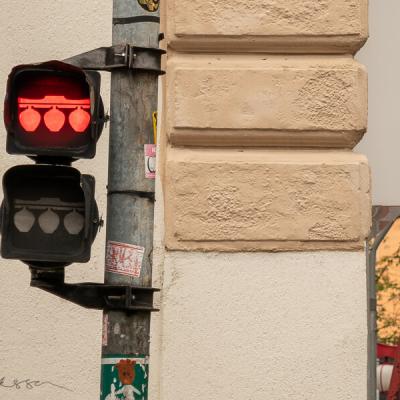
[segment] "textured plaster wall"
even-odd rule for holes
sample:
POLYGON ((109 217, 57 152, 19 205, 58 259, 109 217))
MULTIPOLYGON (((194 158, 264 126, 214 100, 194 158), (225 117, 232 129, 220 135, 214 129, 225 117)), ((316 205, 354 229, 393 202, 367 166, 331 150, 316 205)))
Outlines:
POLYGON ((367 316, 366 312, 365 257, 362 252, 272 253, 250 253, 235 254, 167 252, 165 262, 162 314, 163 329, 161 391, 160 398, 164 400, 200 400, 206 398, 218 400, 321 400, 366 400, 367 316))
MULTIPOLYGON (((0 260, 0 377, 6 377, 4 384, 12 384, 13 379, 23 380, 29 378, 33 380, 50 381, 74 391, 70 392, 47 384, 30 390, 25 389, 5 388, 0 384, 0 399, 15 400, 57 399, 62 400, 97 399, 99 394, 101 335, 101 312, 85 310, 29 286, 29 274, 27 268, 19 262, 0 260)), ((44 61, 50 59, 62 59, 93 48, 111 44, 111 30, 112 2, 104 0, 79 1, 75 0, 17 0, 11 1, 0 0, 0 98, 3 97, 8 73, 15 64, 44 61)), ((93 160, 75 163, 82 172, 91 173, 96 177, 97 198, 101 214, 105 216, 106 211, 107 147, 108 129, 105 129, 99 143, 97 157, 93 160)), ((103 277, 104 228, 96 240, 93 250, 92 261, 86 265, 76 265, 68 270, 68 280, 73 281, 101 281, 103 277)), ((5 153, 5 129, 0 123, 0 175, 11 165, 30 162, 26 157, 10 156, 5 153)), ((109 78, 104 74, 103 87, 103 96, 108 110, 109 78)))

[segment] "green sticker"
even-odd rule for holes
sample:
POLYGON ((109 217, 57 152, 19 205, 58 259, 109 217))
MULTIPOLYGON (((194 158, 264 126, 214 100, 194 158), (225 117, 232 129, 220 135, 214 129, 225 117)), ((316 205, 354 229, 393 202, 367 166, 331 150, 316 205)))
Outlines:
POLYGON ((132 356, 110 355, 102 358, 101 379, 101 393, 100 400, 148 400, 148 356, 132 356))

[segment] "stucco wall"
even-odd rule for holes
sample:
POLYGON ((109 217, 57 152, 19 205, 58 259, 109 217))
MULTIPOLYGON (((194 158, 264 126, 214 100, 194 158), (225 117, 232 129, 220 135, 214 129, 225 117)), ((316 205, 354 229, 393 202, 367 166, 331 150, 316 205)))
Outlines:
MULTIPOLYGON (((27 268, 19 262, 0 260, 0 313, 1 317, 0 334, 0 378, 5 376, 4 385, 0 384, 0 399, 19 400, 54 399, 69 400, 98 398, 100 370, 101 330, 101 312, 85 310, 29 286, 29 273, 27 268), (11 384, 14 378, 47 381, 70 388, 71 392, 47 384, 28 391, 22 383, 21 389, 2 387, 11 384)), ((55 59, 62 59, 92 48, 109 45, 111 41, 112 2, 104 0, 79 1, 75 0, 19 0, 11 1, 0 0, 0 98, 3 97, 7 76, 13 65, 55 59)), ((108 143, 108 129, 105 129, 98 145, 98 154, 94 160, 75 163, 81 171, 95 175, 97 195, 100 211, 104 217, 106 210, 106 191, 108 143)), ((103 277, 104 243, 104 228, 95 241, 91 263, 84 265, 76 265, 68 270, 68 279, 76 281, 101 281, 103 277)), ((13 165, 30 162, 26 157, 10 156, 5 154, 5 129, 0 123, 0 174, 13 165)), ((104 73, 102 93, 108 110, 109 77, 104 73)))
POLYGON ((222 400, 240 399, 263 400, 268 399, 325 400, 366 399, 366 313, 359 312, 365 308, 366 291, 365 280, 365 258, 363 253, 326 252, 314 253, 254 253, 232 254, 171 252, 166 255, 165 264, 162 316, 163 321, 162 386, 160 399, 197 400, 208 398, 222 400))

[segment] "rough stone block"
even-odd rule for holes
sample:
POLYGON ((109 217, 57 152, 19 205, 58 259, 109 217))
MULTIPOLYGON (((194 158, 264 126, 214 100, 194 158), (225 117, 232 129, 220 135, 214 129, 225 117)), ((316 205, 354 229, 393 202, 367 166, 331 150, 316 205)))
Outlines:
POLYGON ((346 53, 357 51, 364 43, 368 35, 368 0, 232 0, 228 1, 208 0, 197 1, 189 0, 171 0, 167 2, 166 14, 167 36, 170 46, 175 49, 197 51, 217 50, 222 51, 235 51, 250 50, 268 52, 346 53))
POLYGON ((165 182, 166 242, 167 249, 182 250, 231 251, 283 250, 362 249, 369 230, 371 217, 369 169, 364 156, 345 151, 306 151, 212 150, 170 149, 167 155, 166 178, 165 182))
POLYGON ((167 129, 172 145, 234 146, 340 147, 353 148, 362 137, 367 125, 367 75, 364 67, 350 57, 302 56, 285 57, 256 55, 243 57, 238 55, 216 56, 205 56, 175 55, 168 64, 167 87, 167 129))

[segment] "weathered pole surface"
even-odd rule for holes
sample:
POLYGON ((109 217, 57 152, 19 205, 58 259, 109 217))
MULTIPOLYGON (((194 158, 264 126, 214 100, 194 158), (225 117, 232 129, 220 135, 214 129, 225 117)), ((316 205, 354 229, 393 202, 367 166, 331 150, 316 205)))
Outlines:
MULTIPOLYGON (((154 143, 152 114, 157 110, 157 91, 158 79, 157 74, 150 72, 137 72, 127 69, 112 71, 111 81, 110 136, 107 216, 106 245, 107 259, 110 255, 110 251, 123 251, 123 247, 118 247, 118 243, 136 246, 145 250, 139 271, 128 271, 126 275, 110 270, 106 260, 105 283, 150 287, 152 283, 152 265, 154 202, 143 194, 155 192, 154 179, 145 178, 145 164, 144 145, 154 143)), ((121 393, 127 398, 129 390, 135 390, 135 398, 147 399, 148 377, 147 368, 144 367, 149 355, 150 313, 143 312, 131 314, 117 311, 105 311, 103 317, 102 376, 102 389, 101 400, 113 391, 121 393), (122 380, 123 388, 115 380, 115 373, 133 363, 135 378, 122 380), (119 359, 124 360, 120 367, 116 366, 119 359), (139 379, 140 374, 144 375, 139 379)), ((159 44, 159 0, 113 0, 113 45, 128 44, 136 46, 158 48, 159 44)), ((134 254, 135 250, 131 247, 129 251, 134 254)))

